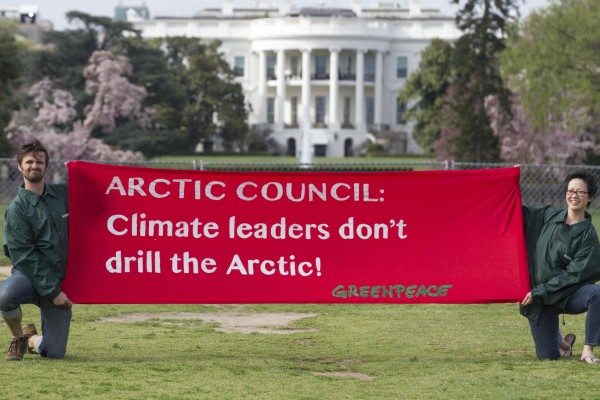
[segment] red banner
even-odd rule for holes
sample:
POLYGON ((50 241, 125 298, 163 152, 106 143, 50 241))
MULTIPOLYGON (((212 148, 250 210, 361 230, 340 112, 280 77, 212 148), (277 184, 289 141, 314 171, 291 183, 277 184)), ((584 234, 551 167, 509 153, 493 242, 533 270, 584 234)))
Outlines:
POLYGON ((319 173, 185 171, 114 166, 75 161, 68 163, 70 234, 68 272, 62 288, 75 303, 483 303, 518 301, 529 289, 523 230, 518 168, 458 171, 319 173))

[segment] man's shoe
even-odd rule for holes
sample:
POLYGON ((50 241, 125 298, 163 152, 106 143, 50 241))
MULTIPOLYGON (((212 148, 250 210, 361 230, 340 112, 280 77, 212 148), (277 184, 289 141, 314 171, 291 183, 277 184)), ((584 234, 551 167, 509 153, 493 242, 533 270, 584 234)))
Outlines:
POLYGON ((26 350, 30 353, 35 353, 31 347, 29 347, 29 338, 30 338, 35 335, 38 335, 37 328, 36 330, 35 324, 31 323, 28 324, 24 325, 23 324, 22 328, 24 336, 27 340, 25 342, 25 349, 24 347, 23 352, 24 354, 26 350))
POLYGON ((14 338, 12 339, 8 350, 5 356, 5 361, 19 361, 23 359, 23 355, 27 347, 27 343, 28 339, 24 336, 18 338, 14 338))

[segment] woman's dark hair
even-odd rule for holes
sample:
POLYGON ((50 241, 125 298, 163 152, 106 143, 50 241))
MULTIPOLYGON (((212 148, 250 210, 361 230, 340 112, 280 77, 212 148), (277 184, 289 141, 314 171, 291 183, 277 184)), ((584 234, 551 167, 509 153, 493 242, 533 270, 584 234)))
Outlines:
POLYGON ((563 184, 563 193, 567 192, 569 182, 574 179, 579 179, 583 180, 586 184, 588 193, 590 200, 587 205, 589 206, 593 198, 595 198, 597 191, 597 184, 596 180, 594 176, 591 172, 584 170, 580 170, 569 174, 566 177, 563 184))

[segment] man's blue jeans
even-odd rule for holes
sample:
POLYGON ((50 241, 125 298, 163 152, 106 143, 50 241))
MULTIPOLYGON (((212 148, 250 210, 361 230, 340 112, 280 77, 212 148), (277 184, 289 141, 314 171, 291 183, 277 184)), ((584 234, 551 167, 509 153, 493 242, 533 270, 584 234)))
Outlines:
POLYGON ((13 268, 12 275, 0 284, 0 315, 4 318, 10 319, 18 317, 22 315, 20 304, 35 304, 40 308, 41 314, 43 339, 39 347, 40 356, 54 358, 61 358, 65 356, 72 314, 71 307, 60 307, 53 304, 52 299, 40 297, 24 274, 13 268))
MULTIPOLYGON (((596 346, 600 345, 600 286, 593 284, 584 284, 579 288, 569 297, 565 307, 564 313, 569 314, 580 314, 587 311, 585 327, 585 345, 596 346)), ((559 348, 559 344, 561 340, 561 335, 559 329, 559 316, 560 310, 552 306, 544 306, 541 314, 537 322, 529 321, 538 359, 557 359, 560 357, 559 348)))

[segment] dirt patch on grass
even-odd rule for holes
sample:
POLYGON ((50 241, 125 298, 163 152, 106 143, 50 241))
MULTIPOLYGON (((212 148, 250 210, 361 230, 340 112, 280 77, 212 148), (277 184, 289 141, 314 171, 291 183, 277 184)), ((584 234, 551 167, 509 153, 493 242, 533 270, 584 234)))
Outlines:
POLYGON ((100 322, 127 323, 132 323, 157 320, 166 323, 171 323, 174 321, 187 321, 200 320, 207 323, 216 323, 220 325, 216 330, 220 332, 231 333, 239 333, 288 334, 317 332, 317 329, 293 329, 288 326, 295 321, 302 319, 316 316, 318 314, 302 313, 240 313, 230 312, 208 313, 143 313, 125 314, 102 318, 100 322))
POLYGON ((364 381, 370 381, 376 379, 372 376, 352 371, 337 371, 335 372, 314 372, 313 374, 317 376, 329 377, 332 378, 345 378, 356 379, 364 381))

